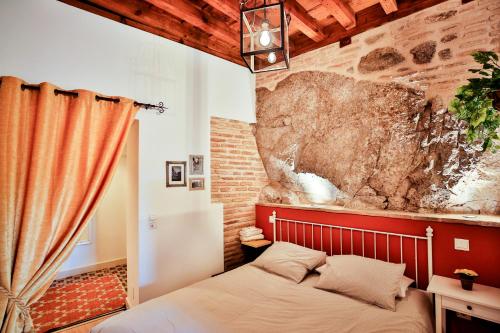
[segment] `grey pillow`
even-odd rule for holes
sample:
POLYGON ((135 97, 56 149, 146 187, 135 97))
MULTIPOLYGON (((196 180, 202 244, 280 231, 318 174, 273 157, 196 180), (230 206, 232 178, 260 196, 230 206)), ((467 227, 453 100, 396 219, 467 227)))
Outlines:
POLYGON ((276 242, 263 252, 252 264, 265 270, 292 280, 297 283, 301 282, 308 272, 318 266, 325 263, 326 253, 319 251, 303 247, 292 243, 284 242, 276 242))
POLYGON ((327 265, 326 269, 321 275, 315 287, 326 290, 333 291, 370 303, 389 310, 395 311, 396 300, 395 299, 401 289, 401 283, 406 266, 406 264, 396 264, 359 256, 351 255, 337 255, 326 259, 327 265))

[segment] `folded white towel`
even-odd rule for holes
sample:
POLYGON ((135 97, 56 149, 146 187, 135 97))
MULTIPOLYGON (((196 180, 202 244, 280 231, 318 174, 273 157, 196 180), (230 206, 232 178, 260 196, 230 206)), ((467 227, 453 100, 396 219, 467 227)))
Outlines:
POLYGON ((257 235, 262 233, 262 229, 253 227, 246 227, 248 228, 244 228, 239 231, 240 236, 250 236, 257 235))
POLYGON ((262 234, 257 234, 259 235, 245 236, 240 236, 240 241, 244 242, 247 241, 257 240, 264 239, 264 235, 262 234))
POLYGON ((263 230, 254 226, 248 226, 250 227, 245 227, 239 230, 242 231, 246 231, 259 230, 263 230))

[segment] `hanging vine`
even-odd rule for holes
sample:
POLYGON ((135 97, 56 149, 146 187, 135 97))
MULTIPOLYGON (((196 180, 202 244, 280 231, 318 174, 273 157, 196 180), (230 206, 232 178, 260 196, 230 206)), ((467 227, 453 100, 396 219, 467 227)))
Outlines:
POLYGON ((480 51, 473 54, 474 60, 483 66, 479 69, 468 69, 472 73, 478 74, 480 77, 472 78, 468 79, 469 83, 458 88, 457 93, 454 98, 450 103, 448 109, 457 119, 465 121, 467 125, 466 136, 469 143, 481 143, 483 151, 490 150, 494 152, 500 147, 496 142, 499 138, 497 130, 500 126, 500 68, 498 62, 498 55, 490 51, 480 51))

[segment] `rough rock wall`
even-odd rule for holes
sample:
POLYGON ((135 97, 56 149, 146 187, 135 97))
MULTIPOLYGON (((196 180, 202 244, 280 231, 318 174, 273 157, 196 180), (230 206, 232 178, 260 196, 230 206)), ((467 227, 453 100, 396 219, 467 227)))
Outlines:
POLYGON ((336 44, 293 58, 291 71, 258 74, 257 79, 257 122, 255 130, 258 148, 271 183, 261 194, 261 201, 281 203, 309 203, 343 205, 350 207, 422 211, 500 213, 500 154, 482 153, 478 149, 465 144, 460 125, 447 112, 446 107, 456 88, 471 75, 466 70, 474 66, 470 53, 479 49, 500 51, 500 5, 499 1, 483 0, 461 5, 461 1, 452 0, 354 37, 352 44, 342 49, 336 44))
POLYGON ((257 150, 255 139, 252 133, 252 128, 249 123, 221 118, 211 117, 211 194, 212 202, 223 203, 224 217, 224 259, 225 269, 229 269, 242 261, 243 257, 239 240, 239 230, 244 227, 255 225, 255 204, 258 200, 262 188, 268 184, 268 180, 257 150))

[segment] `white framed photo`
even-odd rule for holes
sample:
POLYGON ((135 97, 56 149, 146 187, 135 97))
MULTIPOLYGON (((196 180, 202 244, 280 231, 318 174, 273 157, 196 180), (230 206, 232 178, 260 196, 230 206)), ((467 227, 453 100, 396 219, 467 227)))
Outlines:
POLYGON ((186 187, 186 161, 166 161, 166 187, 186 187))
POLYGON ((205 189, 204 178, 190 178, 189 181, 189 190, 192 191, 204 190, 205 189))
POLYGON ((202 155, 189 155, 189 161, 190 175, 203 175, 204 173, 204 156, 202 155))

